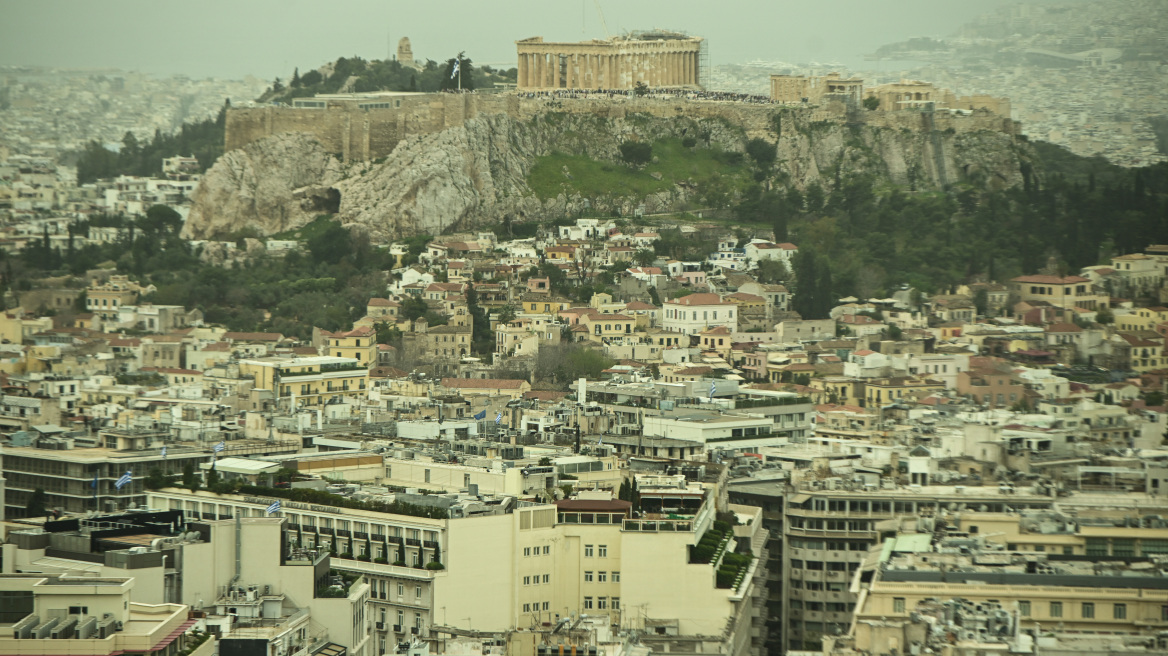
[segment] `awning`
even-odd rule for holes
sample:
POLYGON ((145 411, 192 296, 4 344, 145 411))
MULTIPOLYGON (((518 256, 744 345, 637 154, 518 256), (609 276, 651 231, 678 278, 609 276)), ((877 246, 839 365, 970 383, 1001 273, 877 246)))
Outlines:
POLYGON ((811 498, 811 495, 807 494, 797 494, 790 499, 790 503, 797 505, 801 504, 805 502, 811 498))

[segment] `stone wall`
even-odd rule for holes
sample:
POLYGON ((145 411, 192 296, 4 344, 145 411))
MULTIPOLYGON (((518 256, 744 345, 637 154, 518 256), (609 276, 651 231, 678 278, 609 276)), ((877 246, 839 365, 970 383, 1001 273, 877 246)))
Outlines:
POLYGON ((506 114, 518 120, 530 120, 548 113, 590 114, 606 118, 622 118, 640 114, 661 118, 721 119, 743 129, 747 136, 774 140, 774 117, 779 114, 797 115, 802 120, 848 123, 927 132, 932 130, 961 132, 994 131, 1017 136, 1020 124, 983 108, 964 116, 946 111, 849 111, 845 103, 798 107, 703 100, 616 97, 574 98, 529 98, 512 94, 466 94, 438 93, 404 96, 399 107, 380 109, 361 109, 354 103, 334 102, 324 109, 275 107, 229 108, 226 120, 225 151, 235 150, 274 134, 293 132, 312 134, 326 149, 346 162, 377 159, 387 156, 402 140, 458 126, 479 115, 506 114))

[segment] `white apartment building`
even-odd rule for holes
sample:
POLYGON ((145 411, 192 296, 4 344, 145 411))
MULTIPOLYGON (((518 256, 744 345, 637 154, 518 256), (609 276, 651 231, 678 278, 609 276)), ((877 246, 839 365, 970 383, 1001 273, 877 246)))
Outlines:
POLYGON ((664 301, 662 324, 665 330, 690 335, 694 335, 713 327, 723 326, 734 332, 737 328, 737 304, 725 302, 715 293, 696 293, 664 301))

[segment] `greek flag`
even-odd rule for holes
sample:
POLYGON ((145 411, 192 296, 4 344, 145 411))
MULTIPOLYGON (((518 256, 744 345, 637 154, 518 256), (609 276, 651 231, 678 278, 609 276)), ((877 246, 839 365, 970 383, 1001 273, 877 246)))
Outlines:
POLYGON ((486 411, 484 410, 477 413, 472 416, 476 420, 481 420, 485 419, 486 415, 486 411))
POLYGON ((225 441, 221 441, 213 446, 213 452, 216 453, 221 452, 225 450, 225 441))
POLYGON ((271 504, 267 507, 266 512, 267 516, 272 514, 280 511, 281 505, 278 499, 271 504))
POLYGON ((120 490, 123 487, 128 484, 132 481, 132 471, 128 471, 116 480, 115 487, 120 490))
POLYGON ((598 440, 597 447, 598 447, 602 446, 603 442, 603 436, 601 436, 598 440))
POLYGON ((452 68, 451 79, 453 79, 458 75, 460 68, 460 63, 459 58, 455 58, 454 63, 452 68))
POLYGON ((164 446, 161 449, 161 457, 166 458, 167 456, 167 448, 168 447, 164 446))
POLYGON ((502 414, 500 410, 496 416, 495 423, 498 424, 501 422, 502 416, 502 414))
POLYGON ((714 398, 717 389, 716 382, 712 380, 710 384, 709 391, 709 398, 714 398))

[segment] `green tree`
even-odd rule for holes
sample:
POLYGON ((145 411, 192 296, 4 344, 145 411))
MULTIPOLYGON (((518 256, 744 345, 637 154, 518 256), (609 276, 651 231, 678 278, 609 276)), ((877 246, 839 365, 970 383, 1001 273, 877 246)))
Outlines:
POLYGON ((657 255, 652 249, 640 249, 634 253, 634 259, 640 266, 650 266, 657 259, 657 255))
POLYGON ((869 96, 864 98, 862 102, 863 107, 868 110, 871 111, 875 110, 879 108, 880 103, 879 99, 875 96, 869 96))
POLYGON ((777 146, 766 141, 760 138, 752 138, 747 142, 745 150, 748 155, 758 164, 760 168, 768 168, 775 162, 777 155, 777 146))
POLYGON ((756 275, 758 282, 765 284, 780 284, 786 282, 790 276, 786 266, 782 260, 769 259, 759 260, 756 275))
POLYGON ((182 486, 192 491, 196 491, 201 487, 201 483, 195 472, 195 465, 189 461, 184 464, 182 475, 182 486))
POLYGON ((982 287, 975 292, 973 300, 977 314, 981 316, 988 316, 989 312, 988 305, 988 292, 986 288, 982 287))
POLYGON ((42 517, 47 514, 46 499, 46 495, 43 488, 37 487, 30 495, 26 504, 25 513, 25 517, 42 517))
POLYGON ((652 145, 646 142, 629 140, 621 143, 619 149, 621 155, 621 159, 627 163, 634 166, 641 166, 648 163, 652 160, 652 145))
POLYGON ((460 89, 470 91, 475 89, 474 70, 473 63, 469 58, 465 57, 465 53, 459 53, 458 57, 447 60, 443 69, 443 75, 440 90, 453 90, 460 89), (455 64, 458 60, 458 69, 455 73, 455 64))
POLYGON ((313 260, 319 263, 336 264, 347 254, 351 251, 351 236, 348 230, 336 222, 331 222, 324 230, 310 238, 307 243, 308 249, 312 256, 313 260))
POLYGON ((410 295, 404 298, 401 303, 399 312, 402 319, 411 321, 424 316, 430 311, 428 306, 424 300, 417 296, 410 295))
POLYGON ((403 333, 397 327, 386 322, 379 322, 374 325, 377 343, 396 346, 400 346, 403 333))
POLYGON ((516 318, 517 312, 515 306, 508 304, 499 309, 498 318, 498 322, 502 324, 507 324, 516 318))
POLYGON ((147 489, 154 490, 160 489, 172 485, 171 477, 165 475, 160 468, 155 467, 151 469, 150 473, 145 479, 144 484, 147 489))
POLYGON ((650 88, 646 83, 642 81, 635 82, 634 89, 633 88, 634 94, 638 97, 642 97, 646 95, 650 92, 650 88))

